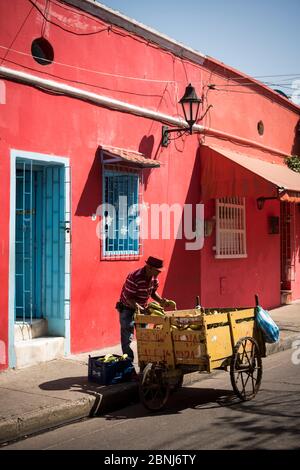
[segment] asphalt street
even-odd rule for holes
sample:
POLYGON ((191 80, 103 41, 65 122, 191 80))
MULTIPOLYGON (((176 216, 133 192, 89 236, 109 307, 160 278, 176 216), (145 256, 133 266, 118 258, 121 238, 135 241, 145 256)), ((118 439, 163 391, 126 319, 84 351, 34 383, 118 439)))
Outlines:
POLYGON ((156 413, 147 412, 141 404, 132 405, 107 415, 90 419, 56 429, 3 447, 1 451, 17 449, 32 450, 38 449, 69 450, 81 449, 94 450, 135 450, 144 449, 151 450, 204 449, 213 450, 218 449, 222 450, 285 449, 291 450, 300 448, 300 352, 298 356, 292 349, 269 356, 263 360, 263 377, 260 391, 254 400, 242 403, 234 397, 231 387, 229 373, 220 371, 174 393, 168 403, 166 410, 156 413))

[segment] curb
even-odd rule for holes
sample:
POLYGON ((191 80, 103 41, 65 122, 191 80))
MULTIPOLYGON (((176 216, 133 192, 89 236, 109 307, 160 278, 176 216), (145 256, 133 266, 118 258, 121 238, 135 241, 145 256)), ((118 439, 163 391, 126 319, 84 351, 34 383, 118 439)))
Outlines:
MULTIPOLYGON (((80 419, 102 415, 106 413, 111 412, 139 401, 138 392, 138 382, 127 382, 122 384, 108 386, 103 389, 104 393, 98 393, 93 396, 86 397, 70 401, 57 405, 44 407, 22 415, 6 419, 0 420, 0 444, 4 444, 43 431, 67 424, 80 419)), ((289 336, 275 344, 266 344, 266 356, 292 348, 293 341, 300 338, 300 333, 289 336)), ((213 373, 205 375, 200 375, 199 372, 194 372, 184 375, 183 385, 190 385, 204 378, 210 377, 213 373)))
POLYGON ((94 400, 91 398, 83 398, 73 401, 68 401, 65 403, 57 405, 44 407, 22 415, 1 420, 0 423, 0 443, 2 444, 6 442, 18 439, 29 435, 35 433, 58 426, 64 423, 68 423, 74 420, 83 418, 89 415, 94 400))
POLYGON ((289 349, 293 348, 293 342, 298 339, 299 341, 300 337, 300 332, 298 333, 292 334, 288 336, 284 339, 282 340, 280 339, 278 343, 270 344, 266 344, 266 355, 268 356, 275 353, 289 349))
POLYGON ((62 404, 44 407, 38 409, 21 415, 0 420, 0 445, 44 431, 48 430, 85 418, 101 415, 134 403, 138 401, 138 382, 133 383, 126 383, 105 387, 105 394, 98 393, 94 396, 84 397, 77 400, 67 401, 62 404))

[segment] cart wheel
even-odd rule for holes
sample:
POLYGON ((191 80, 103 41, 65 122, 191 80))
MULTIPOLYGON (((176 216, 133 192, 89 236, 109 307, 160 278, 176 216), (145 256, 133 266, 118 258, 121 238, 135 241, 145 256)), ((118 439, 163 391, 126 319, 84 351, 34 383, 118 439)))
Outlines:
POLYGON ((170 392, 170 388, 169 384, 165 381, 163 377, 163 373, 165 369, 161 366, 149 363, 144 369, 139 385, 139 394, 141 401, 145 407, 151 411, 157 411, 162 409, 166 404, 169 397, 170 392))
POLYGON ((170 394, 172 394, 181 388, 183 384, 183 373, 181 373, 178 378, 177 382, 174 384, 170 386, 170 394))
POLYGON ((178 381, 175 387, 175 390, 177 390, 181 388, 183 384, 183 376, 184 378, 183 372, 180 376, 178 381))
POLYGON ((230 373, 231 383, 234 391, 239 398, 244 401, 250 400, 255 397, 260 387, 262 376, 262 361, 258 345, 254 338, 250 337, 244 337, 239 340, 235 346, 230 365, 230 373))

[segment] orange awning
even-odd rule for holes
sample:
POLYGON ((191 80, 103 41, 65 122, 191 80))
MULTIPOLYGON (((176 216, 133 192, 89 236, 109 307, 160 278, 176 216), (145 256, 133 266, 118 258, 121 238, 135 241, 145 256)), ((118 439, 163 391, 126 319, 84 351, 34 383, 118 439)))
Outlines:
POLYGON ((146 157, 146 156, 138 152, 121 148, 113 147, 109 146, 105 146, 101 145, 103 163, 107 164, 125 163, 139 167, 144 168, 155 168, 160 167, 160 162, 146 157))
POLYGON ((204 199, 212 198, 242 196, 267 197, 277 197, 281 200, 300 203, 300 174, 289 169, 287 165, 283 162, 282 164, 274 163, 252 157, 246 154, 230 150, 223 147, 211 146, 203 146, 201 149, 201 164, 202 168, 201 175, 202 193, 204 199))

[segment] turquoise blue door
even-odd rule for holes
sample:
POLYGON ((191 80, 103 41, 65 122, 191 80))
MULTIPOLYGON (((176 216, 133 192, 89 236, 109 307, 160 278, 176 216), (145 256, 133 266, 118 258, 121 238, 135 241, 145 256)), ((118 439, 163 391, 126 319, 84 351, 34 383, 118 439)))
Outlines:
POLYGON ((64 336, 65 332, 65 316, 64 312, 65 290, 65 233, 66 235, 65 203, 64 166, 49 166, 44 169, 44 239, 43 282, 44 288, 43 293, 43 310, 48 322, 48 331, 50 335, 64 336))
POLYGON ((16 172, 16 275, 16 319, 27 319, 42 318, 41 298, 42 264, 42 218, 41 193, 42 171, 33 171, 31 163, 21 164, 16 172))
POLYGON ((30 160, 21 160, 17 161, 16 178, 16 258, 15 272, 16 300, 16 318, 25 321, 41 318, 48 319, 48 334, 53 335, 64 336, 65 330, 65 316, 64 312, 65 298, 65 196, 64 165, 46 165, 30 160))

